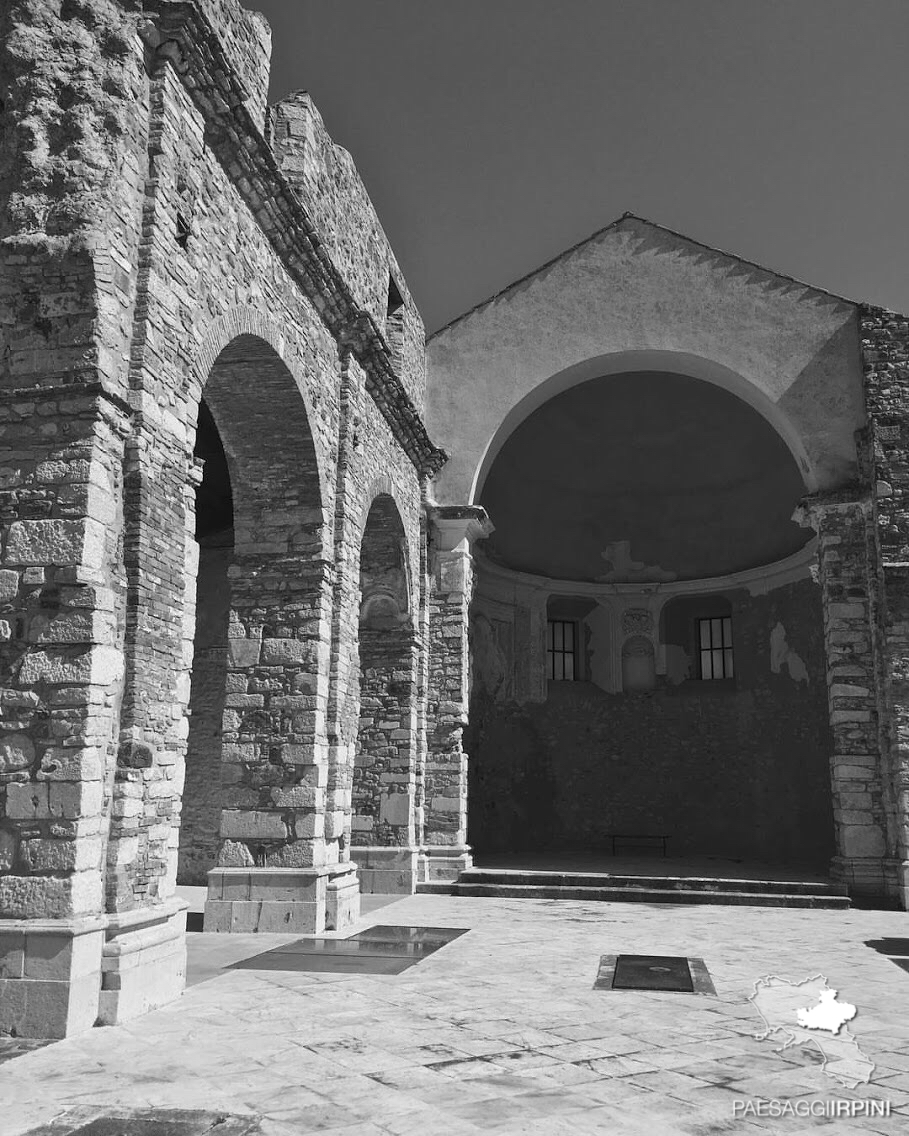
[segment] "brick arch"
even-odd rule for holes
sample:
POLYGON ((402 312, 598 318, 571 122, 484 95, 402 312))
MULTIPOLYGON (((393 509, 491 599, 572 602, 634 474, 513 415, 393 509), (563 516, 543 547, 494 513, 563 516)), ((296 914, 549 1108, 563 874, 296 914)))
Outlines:
MULTIPOLYGON (((239 338, 250 337, 262 342, 283 365, 297 390, 307 422, 310 426, 315 420, 315 408, 307 386, 305 373, 300 365, 300 350, 286 330, 269 314, 247 305, 235 305, 216 317, 209 325, 186 373, 186 382, 179 395, 192 405, 194 410, 199 399, 206 396, 205 391, 216 363, 239 338)), ((330 481, 326 472, 330 463, 313 432, 313 440, 316 451, 320 498, 324 503, 327 499, 330 481)))
MULTIPOLYGON (((193 668, 185 818, 206 836, 207 845, 193 867, 283 867, 322 862, 323 841, 317 796, 308 789, 325 749, 323 716, 329 678, 329 659, 322 632, 331 610, 329 503, 310 404, 301 375, 292 368, 296 354, 273 323, 255 313, 234 310, 215 323, 199 351, 187 402, 205 402, 217 427, 230 474, 233 515, 232 539, 217 584, 197 594, 197 614, 213 601, 218 610, 216 636, 198 640, 202 619, 197 617, 195 647, 206 646, 207 656, 196 655, 193 668), (207 732, 193 730, 204 719, 211 724, 207 732), (197 806, 190 796, 191 788, 201 795, 197 806)), ((207 549, 201 546, 199 580, 204 578, 207 549)))
POLYGON ((381 496, 390 497, 393 501, 406 535, 406 527, 403 522, 404 511, 398 499, 398 490, 391 478, 383 474, 375 477, 369 485, 362 499, 356 532, 358 540, 362 542, 369 514, 377 498, 381 496))
POLYGON ((394 592, 400 615, 408 615, 408 624, 413 625, 413 611, 409 549, 406 527, 390 480, 384 476, 375 480, 363 509, 359 529, 361 608, 361 627, 364 623, 364 608, 373 599, 365 592, 371 587, 374 592, 394 592), (372 567, 384 573, 401 573, 394 581, 373 581, 364 585, 364 555, 385 563, 375 563, 372 567))

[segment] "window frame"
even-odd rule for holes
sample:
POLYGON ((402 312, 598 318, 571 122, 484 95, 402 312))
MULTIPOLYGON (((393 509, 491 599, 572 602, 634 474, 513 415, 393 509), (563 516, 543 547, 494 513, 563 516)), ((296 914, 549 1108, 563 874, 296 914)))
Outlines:
POLYGON ((547 675, 548 681, 579 681, 579 620, 547 618, 547 638, 546 643, 547 675), (571 648, 564 647, 566 627, 571 629, 571 648), (561 646, 556 647, 556 626, 560 629, 559 633, 561 646), (565 674, 565 662, 570 658, 570 675, 565 674), (561 666, 557 666, 557 660, 561 660, 561 666), (556 672, 561 669, 561 676, 556 672))
POLYGON ((695 622, 695 644, 697 656, 697 680, 706 682, 731 681, 735 679, 734 646, 731 615, 714 616, 696 617, 695 622), (718 659, 720 666, 720 674, 716 673, 718 659), (717 639, 717 624, 719 624, 719 638, 717 639), (706 643, 704 634, 707 630, 706 643))

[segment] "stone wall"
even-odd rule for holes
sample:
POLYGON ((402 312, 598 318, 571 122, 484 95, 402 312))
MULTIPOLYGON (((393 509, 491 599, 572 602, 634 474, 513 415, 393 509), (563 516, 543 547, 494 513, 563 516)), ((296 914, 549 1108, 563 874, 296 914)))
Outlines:
POLYGON ((122 407, 81 386, 59 394, 39 389, 28 398, 2 399, 0 417, 6 458, 0 500, 4 537, 0 587, 0 672, 3 676, 0 764, 0 912, 8 918, 63 917, 95 911, 99 908, 114 768, 112 733, 122 690, 123 572, 119 557, 122 534, 122 454, 125 418, 122 407))
POLYGON ((885 868, 892 892, 900 897, 904 907, 909 907, 909 741, 906 724, 909 711, 906 678, 909 668, 909 641, 907 637, 907 591, 906 564, 909 559, 909 321, 906 317, 880 308, 862 306, 860 318, 869 427, 864 440, 867 457, 866 479, 874 483, 872 521, 876 522, 870 550, 879 595, 877 629, 879 637, 877 694, 880 704, 882 771, 886 788, 888 864, 885 868))
POLYGON ((14 714, 0 740, 4 764, 0 822, 0 948, 40 957, 38 933, 7 921, 52 916, 71 943, 87 935, 78 977, 61 954, 56 1018, 40 1027, 27 1007, 28 962, 0 993, 0 1027, 68 1033, 97 1020, 116 1022, 176 996, 182 985, 182 915, 174 897, 191 695, 198 701, 190 793, 183 863, 198 876, 216 852, 220 866, 209 876, 208 925, 215 930, 314 930, 345 925, 357 912, 357 879, 348 848, 351 771, 359 714, 356 565, 366 513, 379 492, 394 497, 408 544, 409 611, 420 608, 421 487, 443 460, 422 424, 422 331, 397 270, 350 160, 336 153, 304 202, 269 144, 264 111, 269 37, 262 21, 233 1, 132 3, 25 0, 2 9, 3 170, 0 176, 0 385, 6 392, 0 490, 7 491, 2 550, 9 633, 2 705, 14 714), (198 558, 194 510, 200 469, 192 450, 203 388, 230 466, 235 518, 226 643, 202 644, 192 692, 198 558), (384 328, 389 299, 404 298, 403 327, 384 328), (202 833, 194 853, 186 839, 202 833))
POLYGON ((272 141, 282 170, 310 212, 329 253, 351 289, 355 300, 384 332, 406 390, 422 413, 425 392, 423 323, 392 250, 349 153, 331 139, 309 94, 301 90, 280 101, 272 110, 272 141), (391 299, 401 301, 397 313, 389 313, 391 299))
MULTIPOLYGON (((476 852, 541 850, 608 851, 607 833, 668 834, 670 855, 709 855, 808 865, 824 870, 834 852, 830 789, 829 755, 832 743, 828 722, 822 620, 818 588, 804 580, 756 597, 742 590, 725 594, 732 612, 736 676, 734 680, 673 682, 662 676, 653 692, 610 695, 590 682, 551 682, 543 703, 496 700, 485 674, 476 675, 466 747, 471 754, 469 839, 476 852), (784 627, 787 651, 773 651, 773 631, 784 627)), ((684 604, 694 612, 698 601, 693 597, 684 604)))
POLYGON ((414 841, 413 799, 415 783, 414 710, 415 696, 414 673, 414 636, 409 628, 372 628, 365 626, 360 632, 360 717, 353 777, 352 842, 353 846, 412 846, 414 841))

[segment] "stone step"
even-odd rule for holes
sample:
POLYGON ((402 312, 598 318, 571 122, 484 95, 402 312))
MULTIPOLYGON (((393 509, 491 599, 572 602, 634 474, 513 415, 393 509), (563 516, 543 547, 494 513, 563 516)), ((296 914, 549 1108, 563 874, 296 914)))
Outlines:
POLYGON ((565 886, 542 884, 435 882, 417 884, 417 894, 439 894, 468 897, 555 899, 610 902, 630 902, 691 904, 739 905, 798 908, 849 909, 851 905, 849 897, 829 892, 805 893, 771 891, 713 890, 680 889, 648 886, 649 882, 638 877, 638 884, 626 886, 565 886))
POLYGON ((749 893, 797 895, 801 894, 847 896, 845 885, 828 881, 741 879, 736 877, 651 875, 596 872, 570 872, 523 869, 496 869, 477 867, 462 871, 457 882, 462 885, 469 884, 518 885, 583 888, 594 887, 625 888, 645 888, 673 891, 745 892, 749 893))

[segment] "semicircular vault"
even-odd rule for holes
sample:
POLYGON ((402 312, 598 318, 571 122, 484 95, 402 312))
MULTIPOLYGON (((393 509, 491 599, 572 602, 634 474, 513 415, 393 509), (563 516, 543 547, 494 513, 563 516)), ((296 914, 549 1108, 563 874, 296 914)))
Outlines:
POLYGON ((722 388, 678 373, 638 372, 590 380, 552 398, 521 423, 501 447, 479 496, 496 527, 484 550, 489 558, 510 568, 555 578, 591 581, 663 581, 712 577, 769 564, 801 549, 810 535, 789 519, 805 488, 791 452, 770 424, 754 409, 722 388))

